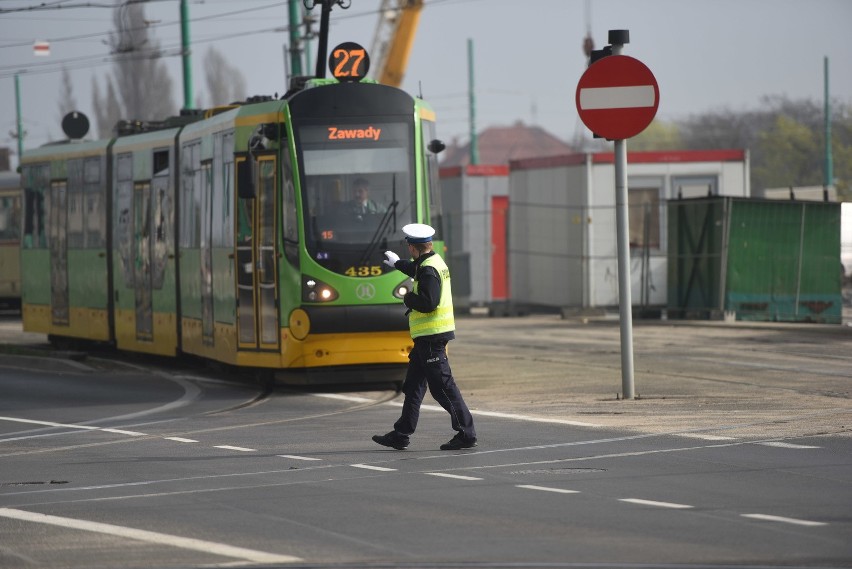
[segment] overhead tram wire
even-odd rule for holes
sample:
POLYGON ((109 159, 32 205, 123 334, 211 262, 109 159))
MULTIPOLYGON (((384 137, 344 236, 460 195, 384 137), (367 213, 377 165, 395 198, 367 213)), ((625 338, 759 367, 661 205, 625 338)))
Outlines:
MULTIPOLYGON (((98 67, 112 63, 122 56, 126 58, 127 54, 100 54, 75 58, 27 65, 26 74, 35 75, 61 72, 64 68, 75 70, 98 67), (32 69, 39 66, 39 70, 32 69), (72 67, 66 67, 70 63, 72 67)), ((286 0, 264 5, 189 19, 191 23, 206 21, 241 14, 278 7, 288 4, 286 0)), ((109 37, 115 30, 100 32, 44 40, 52 43, 109 37)), ((9 78, 21 72, 21 64, 0 66, 0 78, 9 78)), ((193 39, 192 45, 207 43, 242 36, 247 32, 238 32, 224 36, 220 35, 204 40, 193 39)), ((127 30, 131 32, 143 29, 149 30, 180 25, 180 20, 166 22, 127 30)), ((340 16, 336 19, 350 19, 378 15, 379 9, 363 12, 340 16)), ((252 34, 256 34, 289 31, 289 26, 279 26, 260 30, 252 30, 252 34)), ((431 0, 426 6, 449 3, 466 3, 483 0, 431 0)), ((175 53, 160 53, 159 57, 175 57, 180 55, 180 45, 159 48, 163 52, 173 49, 179 50, 175 53)), ((6 48, 31 46, 32 41, 0 45, 0 50, 6 48)), ((88 3, 85 7, 100 7, 115 8, 121 4, 103 5, 88 3)), ((139 3, 175 1, 178 0, 132 0, 133 4, 139 3)), ((16 11, 27 11, 23 8, 0 10, 0 14, 16 11)), ((64 8, 59 5, 43 9, 55 10, 64 8)), ((143 58, 149 58, 153 55, 144 55, 143 58)))
MULTIPOLYGON (((69 59, 27 64, 27 74, 34 75, 60 72, 64 68, 75 70, 96 67, 114 62, 122 57, 126 59, 128 54, 100 54, 69 59), (39 66, 40 70, 33 70, 39 66), (72 67, 66 67, 70 63, 72 67)), ((199 17, 189 20, 193 22, 206 21, 229 16, 278 7, 287 4, 286 0, 256 7, 199 17)), ((178 44, 165 46, 153 51, 158 53, 148 53, 134 59, 160 57, 173 57, 181 55, 182 47, 178 44), (167 53, 171 50, 176 50, 175 53, 167 53)), ((113 34, 114 30, 46 40, 53 43, 83 39, 89 39, 107 37, 113 34)), ((0 66, 0 78, 10 78, 21 71, 21 64, 0 66)), ((202 44, 245 35, 245 31, 231 34, 220 35, 204 40, 193 40, 192 45, 202 44)), ((175 21, 154 25, 130 29, 126 30, 131 32, 143 29, 147 30, 180 24, 179 19, 175 21)), ((253 34, 289 31, 288 25, 260 30, 252 30, 253 34)), ((19 43, 0 46, 0 48, 30 46, 32 42, 28 41, 19 43)), ((161 1, 175 1, 173 0, 157 0, 161 1)))

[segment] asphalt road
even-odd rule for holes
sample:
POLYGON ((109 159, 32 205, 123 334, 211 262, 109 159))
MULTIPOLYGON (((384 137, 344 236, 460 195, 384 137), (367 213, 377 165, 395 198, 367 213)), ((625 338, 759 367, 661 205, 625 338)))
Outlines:
POLYGON ((469 451, 449 452, 437 450, 452 435, 447 415, 427 397, 419 428, 407 451, 387 450, 369 441, 372 434, 387 432, 398 415, 401 399, 391 390, 342 391, 264 387, 229 373, 147 359, 95 354, 81 360, 42 357, 41 338, 20 334, 12 320, 0 322, 0 460, 0 567, 43 568, 338 567, 852 567, 852 455, 850 381, 852 335, 840 327, 636 324, 636 401, 621 401, 617 321, 566 321, 544 316, 510 319, 463 319, 449 354, 456 376, 474 413, 481 446, 469 451))

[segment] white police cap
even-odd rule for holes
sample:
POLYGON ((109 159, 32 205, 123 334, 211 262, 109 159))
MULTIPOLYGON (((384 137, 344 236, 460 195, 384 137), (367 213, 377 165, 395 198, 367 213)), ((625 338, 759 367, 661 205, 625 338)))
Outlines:
POLYGON ((432 237, 435 233, 435 229, 428 225, 419 223, 414 223, 403 226, 402 230, 406 237, 407 243, 424 243, 432 241, 432 237))

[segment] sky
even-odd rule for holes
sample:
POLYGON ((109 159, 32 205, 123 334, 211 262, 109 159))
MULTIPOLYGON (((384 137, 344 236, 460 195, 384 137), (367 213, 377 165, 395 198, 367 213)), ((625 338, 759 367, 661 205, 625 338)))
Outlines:
MULTIPOLYGON (((758 110, 765 95, 823 103, 825 56, 829 58, 831 99, 852 105, 852 0, 426 0, 402 88, 427 99, 436 109, 439 139, 466 143, 470 133, 468 105, 468 40, 473 41, 476 130, 517 123, 539 126, 570 144, 589 136, 577 115, 574 91, 587 63, 581 46, 589 31, 597 48, 605 46, 609 29, 629 29, 630 41, 623 53, 643 61, 654 73, 661 93, 657 119, 672 121, 711 111, 758 110)), ((74 98, 80 111, 92 118, 92 82, 103 83, 111 68, 105 34, 112 29, 112 0, 0 0, 0 145, 16 149, 15 73, 19 74, 25 150, 64 137, 60 126, 61 66, 88 56, 92 62, 71 71, 74 98), (32 51, 35 40, 50 41, 50 56, 37 58, 32 51), (60 5, 61 9, 12 12, 15 8, 60 5)), ((248 95, 286 92, 284 46, 288 41, 288 2, 269 0, 189 0, 194 96, 207 103, 202 58, 213 45, 244 75, 248 95)), ((329 47, 351 40, 371 49, 382 0, 352 0, 350 9, 333 9, 329 47)), ((151 0, 144 5, 152 36, 164 48, 180 46, 180 4, 178 0, 151 0)), ((183 101, 181 57, 165 58, 173 80, 175 105, 183 101)))

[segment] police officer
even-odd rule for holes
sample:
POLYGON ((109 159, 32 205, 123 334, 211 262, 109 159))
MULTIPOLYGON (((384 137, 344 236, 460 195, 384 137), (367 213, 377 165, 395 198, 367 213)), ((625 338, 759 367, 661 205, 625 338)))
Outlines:
POLYGON ((415 344, 409 356, 409 364, 402 390, 405 396, 401 415, 394 425, 394 430, 384 435, 375 435, 371 438, 378 444, 400 450, 407 448, 410 436, 416 429, 420 408, 427 386, 434 399, 450 414, 452 427, 457 433, 451 440, 440 446, 441 450, 469 449, 478 445, 472 417, 454 380, 446 355, 446 343, 454 338, 454 321, 449 271, 443 259, 432 250, 432 240, 435 230, 428 225, 416 223, 402 227, 413 261, 402 260, 393 251, 385 251, 385 263, 414 278, 414 288, 403 299, 408 311, 410 332, 415 344))

